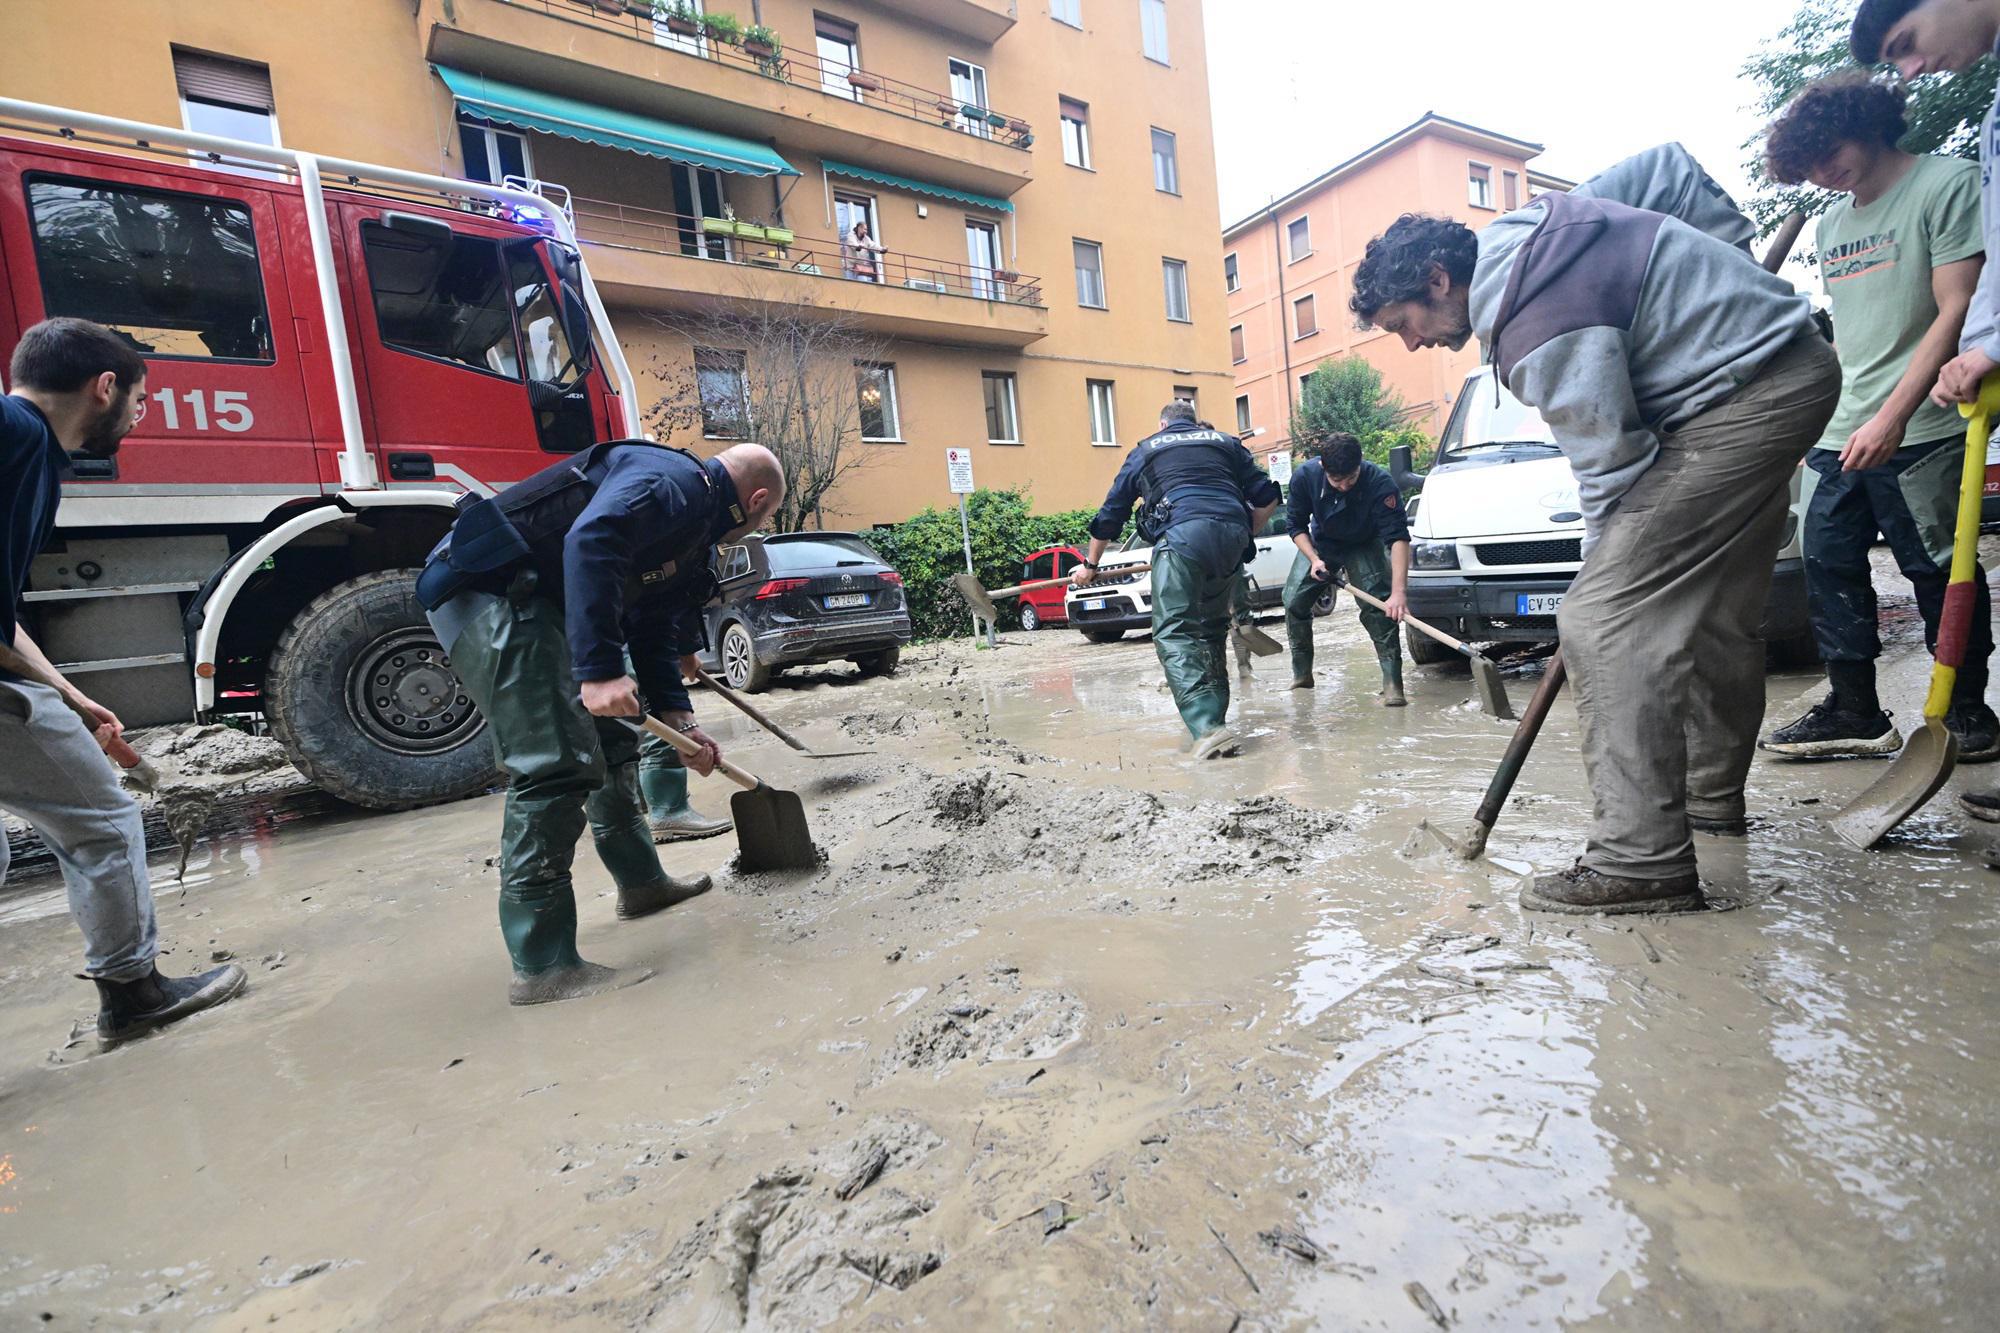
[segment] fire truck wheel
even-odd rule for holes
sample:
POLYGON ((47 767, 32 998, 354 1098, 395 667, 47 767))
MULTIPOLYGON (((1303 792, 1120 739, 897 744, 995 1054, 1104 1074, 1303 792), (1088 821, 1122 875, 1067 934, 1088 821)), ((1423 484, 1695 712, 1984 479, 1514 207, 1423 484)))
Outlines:
POLYGON ((264 706, 270 727, 298 768, 321 788, 342 799, 373 809, 399 809, 460 798, 489 788, 499 779, 485 720, 462 687, 414 595, 415 569, 372 572, 336 586, 309 603, 285 630, 268 660, 264 706))

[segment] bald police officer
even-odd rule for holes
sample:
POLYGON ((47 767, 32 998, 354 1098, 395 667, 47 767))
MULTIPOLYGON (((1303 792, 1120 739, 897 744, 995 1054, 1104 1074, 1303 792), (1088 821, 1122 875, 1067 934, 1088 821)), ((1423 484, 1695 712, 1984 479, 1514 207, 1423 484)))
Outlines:
POLYGON ((1224 640, 1229 631, 1231 594, 1252 547, 1252 536, 1277 508, 1281 493, 1236 437, 1199 425, 1192 404, 1176 399, 1161 410, 1160 431, 1137 444, 1125 460, 1090 528, 1091 540, 1086 560, 1071 573, 1076 587, 1092 584, 1107 545, 1118 537, 1137 503, 1145 502, 1144 536, 1152 542, 1152 617, 1155 646, 1178 709, 1194 741, 1194 757, 1206 759, 1233 752, 1238 743, 1225 724, 1230 694, 1224 640))
POLYGON ((639 791, 636 736, 619 720, 641 714, 640 692, 663 720, 703 747, 689 765, 706 776, 721 753, 695 723, 683 676, 701 642, 700 608, 714 595, 713 554, 718 541, 736 539, 766 522, 782 501, 786 482, 775 456, 758 445, 738 445, 709 460, 643 440, 593 445, 488 499, 468 500, 419 579, 418 594, 459 676, 488 719, 499 761, 511 779, 502 828, 500 920, 514 969, 508 1000, 518 1005, 576 998, 643 981, 650 970, 606 968, 580 959, 571 866, 587 817, 599 855, 617 885, 617 916, 644 917, 707 891, 709 880, 676 881, 659 865, 639 791))

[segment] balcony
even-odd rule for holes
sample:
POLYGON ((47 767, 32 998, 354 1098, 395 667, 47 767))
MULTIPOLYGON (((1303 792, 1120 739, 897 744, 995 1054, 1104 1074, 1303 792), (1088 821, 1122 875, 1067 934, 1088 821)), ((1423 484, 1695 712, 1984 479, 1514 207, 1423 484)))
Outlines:
POLYGON ((1014 0, 874 0, 876 7, 905 15, 961 36, 966 36, 985 44, 996 42, 1016 24, 1018 7, 1014 0))
MULTIPOLYGON (((879 74, 826 66, 804 52, 758 57, 742 46, 670 32, 643 0, 609 11, 610 0, 419 0, 419 22, 429 35, 426 56, 434 62, 570 97, 782 144, 784 150, 865 163, 883 170, 1006 199, 1031 181, 1033 129, 1024 119, 963 104, 950 94, 879 74)), ((992 9, 968 0, 962 7, 992 9)))
POLYGON ((1047 335, 1040 280, 1033 276, 894 251, 875 252, 871 277, 865 263, 835 241, 723 219, 701 218, 579 197, 572 201, 574 219, 593 277, 608 304, 657 309, 693 309, 722 300, 775 301, 852 314, 869 330, 894 338, 962 345, 1022 348, 1047 335))

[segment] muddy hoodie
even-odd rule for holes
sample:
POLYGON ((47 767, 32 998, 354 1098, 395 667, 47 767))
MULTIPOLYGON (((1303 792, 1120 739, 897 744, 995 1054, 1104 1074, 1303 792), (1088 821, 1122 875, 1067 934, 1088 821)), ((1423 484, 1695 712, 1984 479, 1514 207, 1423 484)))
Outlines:
POLYGON ((1520 400, 1540 410, 1572 466, 1589 543, 1625 493, 1655 461, 1660 433, 1670 433, 1746 385, 1787 343, 1814 330, 1808 300, 1749 256, 1751 225, 1679 144, 1648 150, 1565 194, 1547 194, 1480 231, 1470 298, 1470 321, 1499 377, 1520 400))

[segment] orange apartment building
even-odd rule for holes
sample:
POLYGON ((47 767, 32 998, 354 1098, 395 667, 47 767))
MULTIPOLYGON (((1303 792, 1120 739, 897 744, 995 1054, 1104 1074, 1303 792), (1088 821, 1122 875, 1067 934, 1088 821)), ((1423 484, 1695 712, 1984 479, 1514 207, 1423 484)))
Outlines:
POLYGON ((1179 395, 1225 417, 1231 392, 1202 13, 1199 0, 287 0, 125 0, 84 23, 67 0, 10 0, 0 79, 9 96, 463 178, 528 177, 568 206, 646 399, 664 379, 698 377, 713 417, 671 441, 709 452, 747 430, 727 407, 738 372, 731 347, 698 347, 660 325, 723 301, 847 313, 882 345, 879 359, 855 370, 869 465, 838 491, 823 513, 827 527, 899 520, 930 504, 949 504, 944 448, 970 445, 980 486, 1025 486, 1044 512, 1096 503, 1130 443, 1151 431, 1160 403, 1179 395), (702 11, 774 30, 778 49, 760 48, 701 27, 702 11), (863 216, 882 252, 861 263, 838 240, 863 216))
POLYGON ((1289 448, 1289 421, 1302 378, 1327 358, 1358 354, 1374 364, 1406 404, 1408 421, 1434 435, 1442 428, 1463 377, 1480 362, 1476 342, 1457 352, 1437 348, 1412 354, 1394 337, 1357 328, 1347 308, 1353 274, 1366 244, 1405 211, 1452 217, 1476 229, 1543 190, 1568 188, 1570 183, 1531 168, 1543 146, 1429 114, 1223 230, 1224 270, 1235 393, 1232 411, 1219 424, 1234 427, 1260 456, 1289 448))

